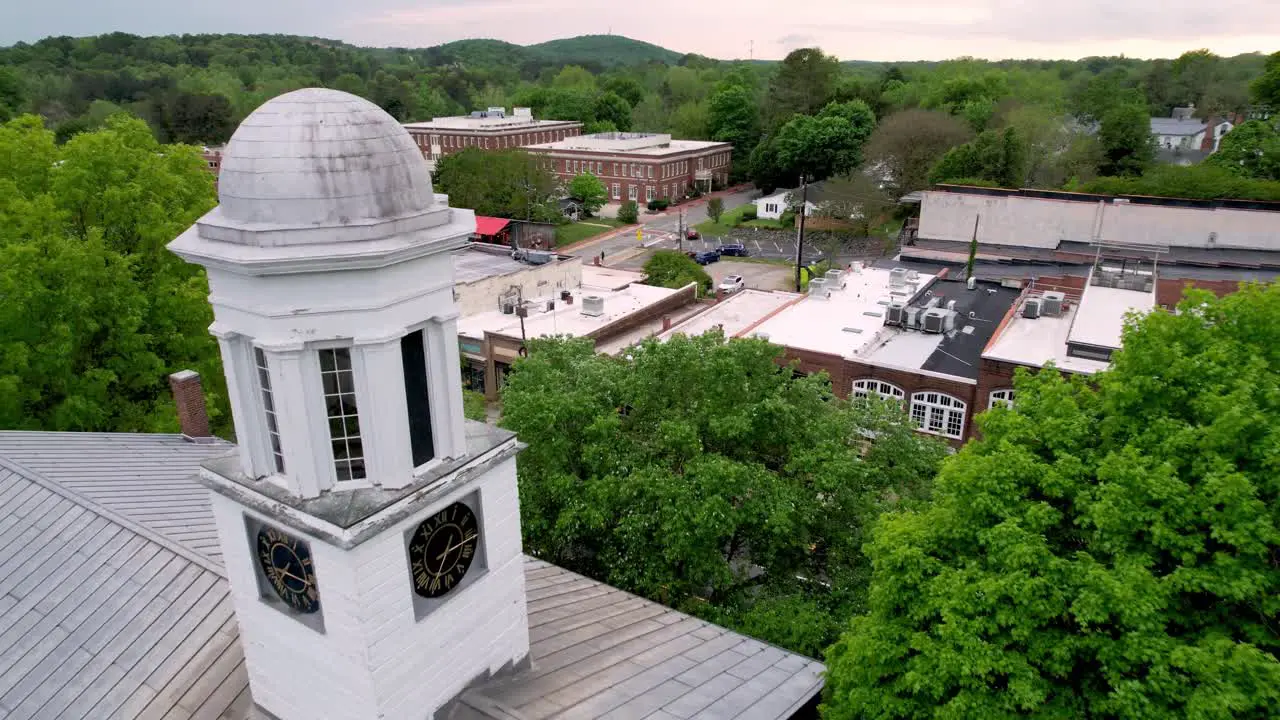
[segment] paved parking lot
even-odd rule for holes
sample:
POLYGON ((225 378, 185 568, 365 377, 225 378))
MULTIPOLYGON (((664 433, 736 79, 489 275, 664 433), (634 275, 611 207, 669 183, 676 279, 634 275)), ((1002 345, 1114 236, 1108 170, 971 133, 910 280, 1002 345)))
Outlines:
MULTIPOLYGON (((769 263, 737 261, 732 258, 725 258, 704 267, 718 285, 726 275, 735 274, 743 276, 747 288, 764 290, 792 290, 794 286, 794 270, 792 266, 769 263)), ((615 266, 623 269, 640 271, 655 249, 649 249, 620 261, 615 266)))

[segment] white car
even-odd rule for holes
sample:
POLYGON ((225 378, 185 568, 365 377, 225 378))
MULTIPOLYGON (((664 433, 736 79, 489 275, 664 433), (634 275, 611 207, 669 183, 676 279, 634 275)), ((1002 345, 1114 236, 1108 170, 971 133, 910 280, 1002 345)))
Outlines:
POLYGON ((742 275, 726 275, 718 287, 720 294, 727 294, 739 291, 745 288, 745 283, 742 275))

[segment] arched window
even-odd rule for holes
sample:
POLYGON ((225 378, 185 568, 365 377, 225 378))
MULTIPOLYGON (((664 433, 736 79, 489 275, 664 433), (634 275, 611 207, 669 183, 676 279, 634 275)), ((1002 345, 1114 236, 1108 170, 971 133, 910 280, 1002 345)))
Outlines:
POLYGON ((913 394, 911 406, 911 417, 922 431, 958 439, 963 436, 966 406, 964 401, 939 392, 922 392, 913 394))
POLYGON ((993 391, 989 394, 989 408, 994 408, 998 406, 1002 406, 1011 409, 1013 408, 1014 400, 1014 389, 1002 389, 993 391))
POLYGON ((853 396, 860 398, 865 398, 872 394, 888 399, 903 400, 906 395, 902 389, 883 381, 872 379, 863 379, 853 382, 853 396))

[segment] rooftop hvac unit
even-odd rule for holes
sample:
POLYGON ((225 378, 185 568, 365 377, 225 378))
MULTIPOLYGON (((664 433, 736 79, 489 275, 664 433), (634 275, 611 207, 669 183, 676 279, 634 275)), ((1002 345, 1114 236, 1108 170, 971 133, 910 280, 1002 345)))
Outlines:
POLYGON ((946 309, 950 311, 954 311, 956 307, 956 300, 952 299, 947 301, 946 305, 946 309))
POLYGON ((861 273, 863 266, 862 261, 853 261, 850 265, 850 271, 854 273, 861 273))
POLYGON ((499 117, 505 114, 505 107, 488 107, 487 112, 496 117, 499 117))
POLYGON ((919 279, 919 275, 918 271, 914 270, 909 270, 907 274, 907 280, 911 281, 915 281, 919 279))
POLYGON ((906 312, 906 303, 896 301, 889 304, 886 311, 884 324, 891 326, 900 326, 904 324, 906 312))
POLYGON ((555 255, 551 251, 529 250, 526 255, 526 260, 533 265, 538 265, 550 263, 555 255))
POLYGON ((912 329, 919 329, 919 319, 922 312, 922 309, 918 307, 909 307, 906 310, 905 319, 903 325, 905 328, 912 329))
POLYGON ((1058 317, 1062 314, 1065 297, 1064 293, 1053 291, 1045 291, 1042 296, 1043 299, 1041 311, 1045 316, 1058 317))
POLYGON ((925 311, 923 318, 923 331, 930 333, 940 333, 944 331, 944 324, 948 311, 940 308, 931 308, 925 311))
POLYGON ((967 281, 967 287, 970 291, 976 289, 976 277, 970 277, 967 281))
POLYGON ((894 286, 901 286, 905 284, 908 272, 906 268, 893 268, 890 272, 890 284, 894 286))
POLYGON ((816 297, 825 298, 829 296, 829 290, 826 279, 820 278, 815 278, 809 281, 808 290, 809 294, 816 297))
POLYGON ((531 108, 527 107, 513 107, 513 115, 516 117, 520 117, 527 118, 532 116, 531 108))
POLYGON ((594 317, 602 316, 604 313, 604 298, 597 295, 589 295, 582 298, 582 306, 581 314, 594 317))
POLYGON ((837 269, 827 270, 824 276, 828 286, 833 289, 844 287, 843 277, 843 273, 837 269))
POLYGON ((1026 300, 1024 304, 1022 313, 1024 318, 1037 318, 1041 316, 1042 302, 1040 297, 1031 297, 1026 300))
POLYGON ((512 303, 503 303, 501 308, 503 314, 514 314, 516 305, 512 303))

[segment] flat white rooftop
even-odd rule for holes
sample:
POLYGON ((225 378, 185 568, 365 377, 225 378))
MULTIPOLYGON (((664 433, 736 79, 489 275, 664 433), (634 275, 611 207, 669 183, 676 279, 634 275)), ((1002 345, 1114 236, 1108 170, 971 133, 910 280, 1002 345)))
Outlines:
POLYGON ((733 294, 710 308, 691 317, 659 335, 659 339, 664 340, 676 334, 691 336, 701 335, 717 327, 721 328, 726 338, 732 338, 789 303, 801 301, 802 295, 785 292, 770 292, 751 289, 746 289, 733 294))
MULTIPOLYGON (((890 270, 872 267, 845 273, 845 289, 833 291, 828 298, 822 299, 811 295, 784 309, 754 329, 750 335, 765 335, 774 344, 839 356, 851 359, 876 342, 878 333, 883 329, 886 309, 892 299, 909 300, 914 293, 890 287, 890 270)), ((934 280, 934 275, 920 272, 914 282, 922 290, 934 280)))
POLYGON ((582 270, 582 285, 594 288, 609 290, 621 290, 631 284, 643 282, 647 275, 642 272, 594 265, 584 263, 582 270))
POLYGON ((1067 338, 1069 342, 1114 349, 1120 349, 1125 317, 1131 312, 1143 314, 1150 312, 1155 306, 1155 293, 1090 285, 1085 288, 1079 308, 1067 338))
MULTIPOLYGON (((620 290, 609 290, 589 287, 585 286, 571 291, 574 301, 571 305, 563 302, 557 294, 529 301, 528 315, 524 320, 524 334, 529 338, 562 335, 581 337, 676 294, 678 290, 638 284, 632 284, 620 290), (594 295, 604 299, 604 313, 599 316, 582 315, 583 296, 594 295), (555 310, 546 312, 546 302, 555 299, 555 310)), ((521 337, 521 323, 518 315, 502 313, 500 309, 458 318, 458 334, 481 340, 486 332, 498 333, 517 338, 521 337)))
POLYGON ((1108 362, 1071 356, 1067 354, 1067 339, 1073 323, 1080 311, 1080 305, 1073 303, 1068 311, 1058 317, 1042 316, 1038 318, 1024 318, 1021 313, 1023 308, 1020 302, 1015 308, 1013 316, 1004 328, 993 340, 981 357, 1033 367, 1042 367, 1053 361, 1058 369, 1085 374, 1092 374, 1104 370, 1109 366, 1108 362))
POLYGON ((617 133, 602 133, 598 134, 577 136, 554 142, 529 145, 526 149, 549 151, 580 151, 607 152, 656 157, 718 147, 729 147, 729 143, 708 141, 676 140, 665 134, 617 133))

